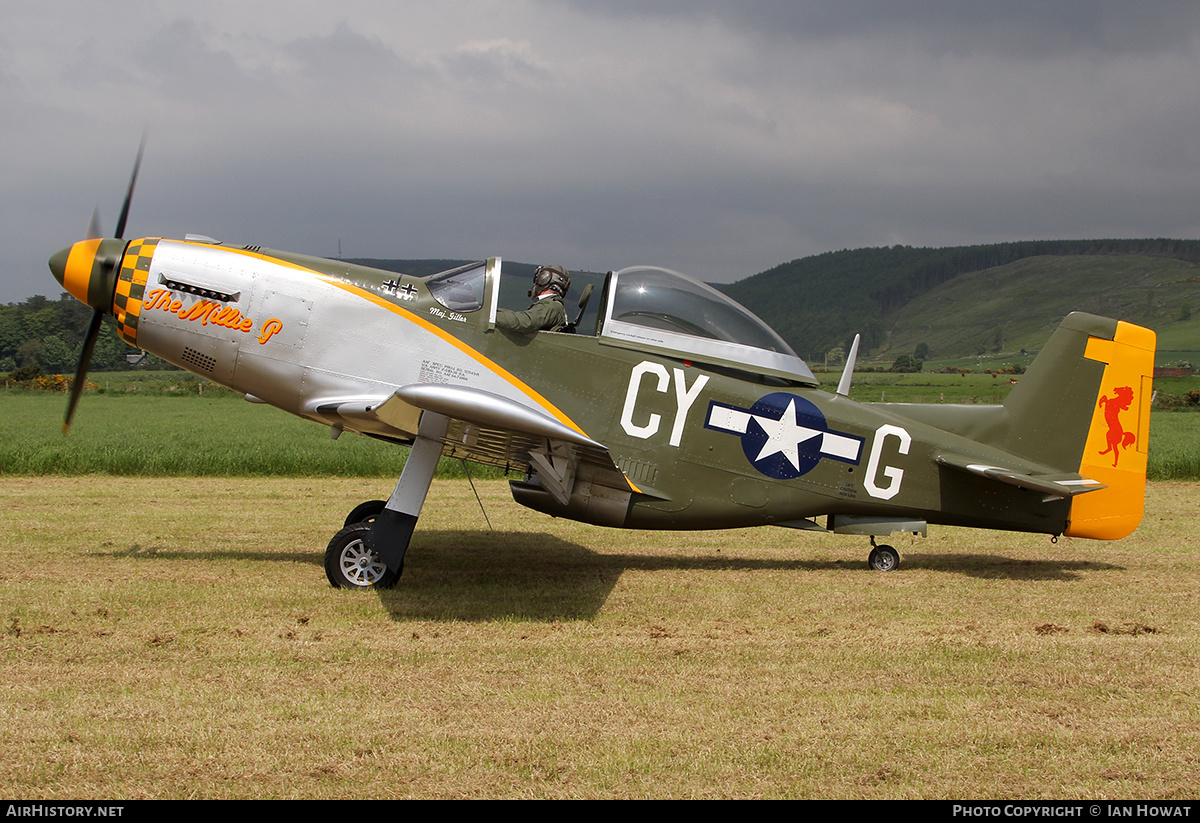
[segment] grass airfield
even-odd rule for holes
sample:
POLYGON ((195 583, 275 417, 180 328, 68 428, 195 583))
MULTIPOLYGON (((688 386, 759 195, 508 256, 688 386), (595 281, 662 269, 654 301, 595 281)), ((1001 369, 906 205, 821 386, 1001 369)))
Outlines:
POLYGON ((321 566, 323 547, 354 504, 389 493, 392 479, 90 477, 0 476, 0 521, 8 538, 0 548, 0 690, 0 796, 27 798, 657 797, 1022 798, 1193 798, 1200 794, 1200 554, 1197 550, 1199 482, 1152 482, 1143 525, 1133 537, 1113 543, 931 527, 929 538, 894 537, 904 563, 894 574, 866 570, 867 539, 766 528, 726 532, 625 532, 555 520, 516 506, 502 481, 475 481, 495 531, 491 531, 465 481, 435 481, 399 588, 383 593, 329 589, 321 566))

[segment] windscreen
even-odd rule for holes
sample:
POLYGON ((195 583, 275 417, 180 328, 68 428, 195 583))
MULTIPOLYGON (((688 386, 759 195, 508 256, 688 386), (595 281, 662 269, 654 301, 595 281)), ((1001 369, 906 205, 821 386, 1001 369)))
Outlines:
POLYGON ((483 307, 486 269, 486 263, 481 261, 431 276, 426 284, 432 296, 442 305, 451 310, 461 312, 473 312, 483 307))

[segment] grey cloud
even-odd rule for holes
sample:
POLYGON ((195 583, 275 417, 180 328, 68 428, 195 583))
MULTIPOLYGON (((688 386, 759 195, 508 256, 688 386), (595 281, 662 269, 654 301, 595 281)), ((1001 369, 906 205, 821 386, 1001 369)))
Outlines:
POLYGON ((501 3, 351 3, 335 12, 318 3, 289 2, 279 25, 264 25, 280 12, 264 2, 237 16, 152 1, 133 8, 115 0, 102 11, 80 3, 53 36, 18 38, 10 32, 48 32, 47 12, 31 6, 1 10, 0 82, 8 116, 0 128, 7 164, 0 239, 11 251, 0 300, 57 291, 45 269, 45 257, 80 234, 95 203, 112 224, 142 127, 149 120, 150 140, 129 231, 177 236, 188 231, 310 253, 361 256, 484 256, 537 261, 551 259, 584 269, 657 262, 712 279, 743 277, 797 256, 862 245, 941 245, 1033 237, 1195 233, 1200 201, 1196 20, 1190 5, 1043 4, 915 3, 501 3))
POLYGON ((836 0, 747 0, 738 3, 721 0, 619 0, 597 3, 580 0, 571 4, 580 12, 604 17, 697 19, 708 18, 752 36, 772 40, 787 39, 810 42, 888 38, 934 54, 1000 53, 1017 57, 1059 57, 1071 52, 1096 50, 1110 55, 1131 52, 1154 52, 1191 47, 1200 29, 1200 7, 1188 0, 1170 0, 1150 4, 1113 0, 1076 0, 996 2, 989 0, 909 0, 870 2, 840 2, 836 0))

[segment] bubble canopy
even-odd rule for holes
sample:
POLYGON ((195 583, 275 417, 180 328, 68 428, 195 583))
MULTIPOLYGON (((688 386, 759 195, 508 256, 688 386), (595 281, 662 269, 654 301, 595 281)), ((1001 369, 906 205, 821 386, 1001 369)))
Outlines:
POLYGON ((818 383, 807 365, 776 332, 742 306, 712 287, 680 273, 659 267, 635 266, 616 271, 609 276, 599 335, 604 342, 785 379, 812 385, 818 383))

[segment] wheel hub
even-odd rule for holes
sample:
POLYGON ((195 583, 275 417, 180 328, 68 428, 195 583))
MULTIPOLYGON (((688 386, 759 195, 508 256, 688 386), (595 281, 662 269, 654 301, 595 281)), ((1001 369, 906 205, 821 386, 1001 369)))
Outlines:
POLYGON ((376 584, 387 571, 387 567, 377 555, 367 547, 362 540, 354 540, 343 549, 340 560, 342 569, 346 578, 355 585, 364 587, 376 584))

